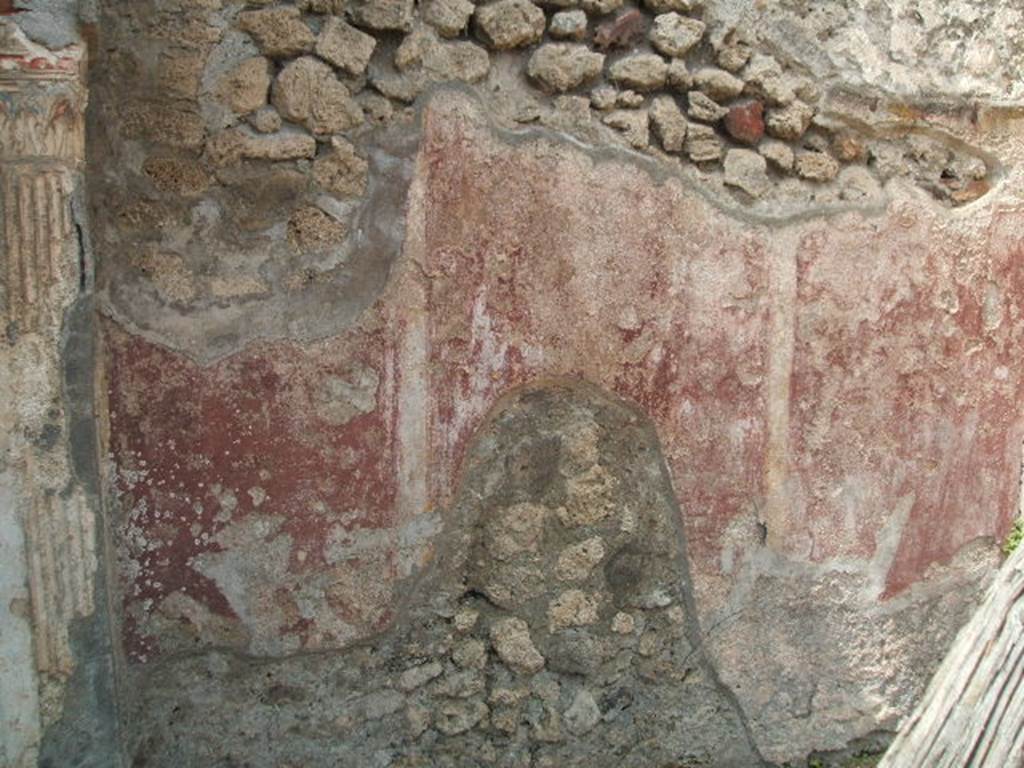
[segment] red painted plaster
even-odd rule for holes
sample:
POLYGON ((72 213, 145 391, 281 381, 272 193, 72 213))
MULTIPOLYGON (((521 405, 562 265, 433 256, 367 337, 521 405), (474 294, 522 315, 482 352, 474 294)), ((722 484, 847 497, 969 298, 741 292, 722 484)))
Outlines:
MULTIPOLYGON (((443 509, 454 490, 468 443, 494 404, 508 389, 548 376, 585 378, 639 405, 656 425, 681 507, 695 583, 704 611, 721 607, 734 578, 721 565, 729 525, 765 515, 768 463, 780 461, 786 486, 777 546, 789 556, 814 562, 876 558, 890 547, 886 597, 905 591, 976 538, 1001 536, 1014 512, 1020 458, 1022 379, 1013 363, 1024 334, 1024 240, 1021 211, 994 211, 980 243, 964 228, 949 228, 941 212, 898 205, 872 219, 853 214, 799 225, 788 252, 772 228, 749 225, 720 213, 678 184, 653 183, 642 170, 528 145, 506 146, 459 115, 428 110, 421 159, 426 207, 418 269, 395 276, 384 297, 351 333, 325 342, 260 344, 206 368, 107 324, 112 453, 127 521, 151 547, 138 551, 122 545, 131 564, 125 602, 158 601, 181 588, 219 615, 233 616, 224 596, 189 565, 194 556, 216 545, 196 534, 223 530, 213 487, 237 489, 232 521, 257 513, 246 489, 260 486, 267 495, 258 514, 282 516, 293 545, 292 571, 313 574, 325 568, 323 539, 340 520, 357 529, 393 529, 421 510, 398 510, 400 457, 409 456, 427 482, 427 507, 443 509), (317 416, 316 388, 355 364, 378 372, 376 409, 340 425, 317 416), (793 317, 791 367, 772 390, 773 323, 785 309, 793 317), (399 425, 419 404, 402 399, 409 381, 425 383, 426 452, 399 425), (422 311, 426 318, 426 340, 420 367, 398 353, 422 311), (795 259, 795 294, 779 299, 772 276, 783 259, 795 259), (773 434, 768 411, 781 396, 788 419, 788 431, 773 434)), ((129 646, 141 653, 153 647, 128 624, 129 646)), ((287 629, 319 637, 307 619, 287 629)))

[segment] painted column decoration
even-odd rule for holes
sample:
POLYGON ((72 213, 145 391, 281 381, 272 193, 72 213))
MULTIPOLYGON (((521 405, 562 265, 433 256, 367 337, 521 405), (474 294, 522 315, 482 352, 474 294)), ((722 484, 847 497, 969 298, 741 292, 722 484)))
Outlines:
POLYGON ((75 618, 94 613, 93 587, 96 569, 94 511, 75 475, 68 453, 62 366, 65 313, 85 285, 81 253, 71 202, 84 161, 84 113, 83 54, 77 46, 54 52, 29 41, 14 22, 15 16, 0 16, 0 314, 4 321, 0 337, 0 397, 4 405, 0 412, 0 764, 15 767, 35 765, 42 731, 60 716, 66 684, 75 667, 68 633, 75 618))

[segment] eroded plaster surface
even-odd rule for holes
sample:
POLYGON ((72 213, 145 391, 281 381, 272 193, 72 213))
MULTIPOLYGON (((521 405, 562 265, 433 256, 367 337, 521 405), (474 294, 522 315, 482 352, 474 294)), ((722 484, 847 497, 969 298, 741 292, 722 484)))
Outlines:
POLYGON ((1014 514, 1020 437, 1015 411, 1021 381, 1012 366, 1020 247, 1012 207, 990 204, 949 227, 947 210, 912 198, 895 202, 882 214, 847 213, 806 222, 759 225, 723 214, 686 183, 622 155, 594 152, 542 134, 497 135, 472 97, 452 91, 437 96, 425 114, 402 262, 374 310, 343 336, 316 344, 270 343, 204 366, 109 325, 112 422, 126 561, 126 642, 138 662, 201 644, 272 656, 372 639, 393 618, 396 582, 428 560, 447 535, 430 519, 450 504, 469 443, 495 401, 508 389, 552 376, 590 381, 636 404, 656 425, 687 535, 697 616, 710 657, 746 714, 756 746, 772 761, 843 746, 855 737, 895 726, 969 608, 994 554, 988 546, 1014 514))
MULTIPOLYGON (((334 653, 254 660, 216 650, 190 654, 137 668, 142 712, 130 750, 148 765, 210 764, 219 761, 243 761, 251 765, 552 766, 658 765, 681 761, 699 765, 733 766, 761 764, 732 695, 718 682, 701 646, 675 501, 650 422, 634 410, 578 383, 548 382, 540 387, 517 390, 497 406, 471 447, 460 487, 444 514, 447 522, 434 564, 402 581, 401 612, 395 624, 365 643, 334 653)), ((347 570, 360 568, 359 550, 334 545, 334 555, 347 570)))

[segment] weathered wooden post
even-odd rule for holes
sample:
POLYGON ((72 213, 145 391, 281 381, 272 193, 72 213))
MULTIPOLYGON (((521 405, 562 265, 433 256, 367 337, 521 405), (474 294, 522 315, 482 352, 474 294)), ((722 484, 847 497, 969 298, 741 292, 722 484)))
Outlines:
POLYGON ((908 720, 880 763, 878 768, 1017 768, 1024 765, 1024 546, 1020 546, 1005 562, 978 611, 962 630, 929 686, 921 703, 908 720))

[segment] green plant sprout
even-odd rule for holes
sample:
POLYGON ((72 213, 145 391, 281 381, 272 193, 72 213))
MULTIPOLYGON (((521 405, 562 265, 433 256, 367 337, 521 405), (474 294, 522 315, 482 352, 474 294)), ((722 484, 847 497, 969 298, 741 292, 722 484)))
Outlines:
POLYGON ((1024 539, 1024 518, 1019 518, 1014 521, 1013 525, 1004 542, 1003 547, 1004 554, 1008 556, 1014 552, 1021 544, 1024 539))

